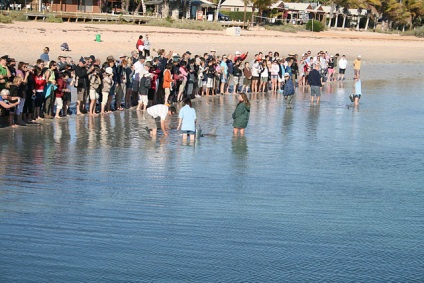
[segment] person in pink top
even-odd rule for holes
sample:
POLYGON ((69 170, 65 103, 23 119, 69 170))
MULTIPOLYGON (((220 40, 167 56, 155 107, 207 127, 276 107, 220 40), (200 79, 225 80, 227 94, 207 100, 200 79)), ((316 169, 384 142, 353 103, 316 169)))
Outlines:
POLYGON ((179 90, 177 98, 177 102, 181 102, 185 87, 186 86, 188 73, 186 67, 187 62, 185 61, 181 61, 179 70, 182 82, 181 83, 179 87, 179 90))

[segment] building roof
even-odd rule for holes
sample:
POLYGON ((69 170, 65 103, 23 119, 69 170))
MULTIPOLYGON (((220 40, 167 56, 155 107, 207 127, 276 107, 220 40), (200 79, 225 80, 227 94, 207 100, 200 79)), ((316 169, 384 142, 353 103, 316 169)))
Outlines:
POLYGON ((308 3, 294 3, 284 2, 286 9, 290 10, 303 11, 309 10, 313 10, 313 7, 308 3))
MULTIPOLYGON (((241 0, 224 0, 226 1, 221 4, 221 7, 244 7, 244 2, 241 0)), ((252 7, 252 4, 250 3, 246 6, 251 7, 252 7)))

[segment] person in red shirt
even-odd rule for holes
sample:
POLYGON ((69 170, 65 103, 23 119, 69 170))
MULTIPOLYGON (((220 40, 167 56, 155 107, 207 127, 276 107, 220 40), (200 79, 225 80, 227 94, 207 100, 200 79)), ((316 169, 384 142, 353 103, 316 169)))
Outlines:
POLYGON ((246 51, 246 52, 242 54, 238 51, 236 51, 235 54, 234 59, 233 57, 234 62, 238 62, 236 61, 239 60, 243 61, 247 58, 248 54, 248 51, 246 51))
POLYGON ((136 44, 136 47, 139 52, 139 57, 143 56, 144 46, 143 36, 141 35, 140 35, 138 40, 136 44))
POLYGON ((63 75, 60 75, 56 81, 57 89, 55 92, 55 99, 56 109, 55 118, 61 118, 60 116, 60 112, 63 107, 63 98, 64 92, 68 92, 66 80, 64 79, 63 75))
POLYGON ((44 76, 40 67, 36 66, 35 68, 34 66, 34 82, 35 86, 34 88, 35 102, 34 119, 37 120, 43 120, 40 116, 40 110, 43 105, 44 101, 44 88, 47 83, 47 82, 44 76))

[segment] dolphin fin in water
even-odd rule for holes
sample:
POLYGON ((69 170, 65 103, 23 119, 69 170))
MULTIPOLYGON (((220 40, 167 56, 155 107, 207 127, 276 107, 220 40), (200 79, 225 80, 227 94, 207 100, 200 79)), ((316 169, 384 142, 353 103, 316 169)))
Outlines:
POLYGON ((205 134, 203 134, 202 129, 200 125, 201 124, 196 124, 196 139, 199 139, 200 137, 211 136, 218 136, 216 135, 217 129, 217 127, 214 127, 209 133, 205 134))

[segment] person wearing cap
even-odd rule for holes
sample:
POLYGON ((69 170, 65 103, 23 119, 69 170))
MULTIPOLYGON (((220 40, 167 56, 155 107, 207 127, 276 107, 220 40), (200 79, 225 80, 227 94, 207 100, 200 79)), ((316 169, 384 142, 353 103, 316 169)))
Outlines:
POLYGON ((176 108, 172 106, 167 106, 163 104, 157 104, 155 105, 150 107, 144 112, 144 116, 147 123, 147 129, 148 127, 150 133, 150 137, 155 138, 157 135, 157 128, 156 119, 160 117, 160 126, 162 131, 165 136, 168 136, 167 129, 166 124, 165 126, 166 120, 166 119, 172 115, 176 114, 176 108))
POLYGON ((5 88, 6 84, 11 76, 10 70, 8 69, 7 64, 7 60, 9 59, 9 55, 5 55, 0 58, 0 91, 5 88))
POLYGON ((293 82, 289 74, 285 72, 284 77, 285 81, 283 93, 284 99, 286 100, 288 99, 287 105, 287 109, 292 109, 292 101, 295 90, 293 82))
POLYGON ((82 115, 85 110, 86 107, 84 101, 86 101, 86 90, 88 82, 88 73, 86 67, 86 62, 85 60, 82 56, 79 61, 77 66, 75 66, 75 86, 77 89, 77 100, 76 105, 77 115, 82 115))
POLYGON ((355 59, 353 63, 354 73, 355 76, 359 76, 360 75, 361 63, 361 55, 358 55, 356 59, 355 59))
POLYGON ((67 65, 66 61, 66 57, 61 55, 58 56, 58 61, 57 63, 58 67, 58 71, 61 72, 65 70, 66 70, 67 65))
POLYGON ((319 103, 320 101, 322 83, 322 79, 321 75, 319 71, 320 67, 320 65, 318 62, 314 64, 314 67, 311 71, 308 76, 308 82, 311 88, 311 103, 315 102, 314 101, 315 96, 316 98, 316 102, 319 103))
POLYGON ((107 67, 103 75, 102 84, 102 94, 101 111, 100 113, 102 114, 109 112, 109 111, 106 112, 106 107, 110 91, 113 83, 113 78, 112 80, 113 75, 113 71, 111 67, 107 67))
POLYGON ((245 53, 241 54, 240 51, 236 51, 235 54, 234 58, 234 62, 236 62, 238 60, 244 61, 247 58, 248 52, 247 50, 245 53))
POLYGON ((337 80, 345 80, 345 71, 347 67, 348 63, 345 57, 345 55, 342 55, 342 57, 339 61, 338 64, 339 68, 339 72, 337 80))
POLYGON ((43 50, 43 52, 40 56, 40 60, 41 59, 46 62, 50 61, 49 56, 49 47, 45 47, 43 50))

